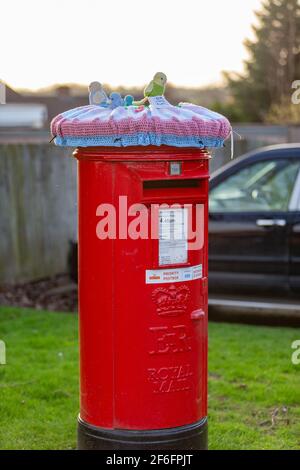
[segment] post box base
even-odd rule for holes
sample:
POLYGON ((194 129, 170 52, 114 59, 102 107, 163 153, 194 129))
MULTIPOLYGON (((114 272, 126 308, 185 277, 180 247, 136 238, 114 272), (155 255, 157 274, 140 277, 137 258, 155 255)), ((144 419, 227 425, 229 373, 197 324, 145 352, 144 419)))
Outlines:
POLYGON ((84 422, 79 418, 78 421, 78 450, 166 450, 170 449, 175 450, 207 450, 208 431, 207 420, 206 418, 191 425, 167 429, 155 430, 134 430, 113 429, 113 430, 95 427, 84 422))

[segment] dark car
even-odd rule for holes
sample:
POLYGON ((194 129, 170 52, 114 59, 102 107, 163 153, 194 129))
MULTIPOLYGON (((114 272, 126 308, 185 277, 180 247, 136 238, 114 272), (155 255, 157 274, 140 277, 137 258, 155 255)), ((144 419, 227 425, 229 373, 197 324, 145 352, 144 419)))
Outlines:
POLYGON ((209 252, 210 292, 227 292, 231 294, 251 292, 269 292, 273 295, 282 294, 300 293, 300 144, 287 144, 263 148, 247 154, 233 161, 213 174, 210 183, 209 252))
MULTIPOLYGON (((300 143, 263 148, 236 159, 212 175, 210 186, 209 255, 209 284, 211 292, 226 292, 232 294, 247 292, 268 292, 273 295, 282 294, 300 293, 300 143)), ((69 267, 71 278, 77 282, 77 242, 71 242, 69 254, 69 267)))

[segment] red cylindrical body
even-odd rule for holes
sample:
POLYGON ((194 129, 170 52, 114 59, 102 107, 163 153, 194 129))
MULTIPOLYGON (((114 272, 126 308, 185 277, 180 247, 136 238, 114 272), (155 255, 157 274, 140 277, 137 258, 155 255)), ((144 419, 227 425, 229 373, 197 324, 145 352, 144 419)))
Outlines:
POLYGON ((122 148, 80 148, 74 153, 78 161, 79 193, 79 292, 81 397, 80 420, 90 426, 106 430, 123 430, 134 431, 171 429, 193 424, 205 419, 207 415, 207 250, 209 156, 206 151, 195 149, 180 149, 168 147, 122 148), (186 229, 192 218, 192 228, 196 228, 197 215, 197 241, 193 246, 173 239, 176 230, 186 229), (172 226, 172 240, 167 241, 164 232, 172 226), (107 239, 100 233, 103 228, 109 231, 107 239), (136 222, 139 214, 143 228, 136 222), (163 209, 153 209, 164 203, 163 209), (128 237, 128 228, 134 235, 128 237), (151 236, 151 227, 156 234, 151 236), (149 233, 144 232, 147 224, 149 233))

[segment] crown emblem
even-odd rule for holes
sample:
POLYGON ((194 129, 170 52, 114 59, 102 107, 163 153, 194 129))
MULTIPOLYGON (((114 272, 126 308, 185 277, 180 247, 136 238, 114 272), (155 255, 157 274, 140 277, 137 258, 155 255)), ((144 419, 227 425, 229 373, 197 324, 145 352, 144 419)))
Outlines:
POLYGON ((169 286, 171 287, 165 288, 160 287, 154 290, 152 294, 152 301, 156 304, 156 308, 158 315, 165 316, 178 316, 186 312, 187 307, 187 303, 190 298, 190 291, 188 287, 184 286, 177 287, 174 285, 169 286))

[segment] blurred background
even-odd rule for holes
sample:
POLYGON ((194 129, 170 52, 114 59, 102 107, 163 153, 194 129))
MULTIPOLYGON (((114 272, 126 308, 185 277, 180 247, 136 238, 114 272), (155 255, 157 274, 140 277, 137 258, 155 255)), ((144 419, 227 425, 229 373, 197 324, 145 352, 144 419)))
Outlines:
MULTIPOLYGON (((6 104, 0 105, 0 304, 28 306, 69 311, 77 308, 76 283, 69 282, 69 274, 76 271, 77 212, 76 193, 76 162, 71 157, 72 149, 55 147, 50 141, 49 124, 53 117, 65 110, 88 104, 87 85, 94 80, 101 81, 108 92, 114 90, 140 98, 145 85, 159 69, 168 75, 166 98, 173 104, 185 101, 208 107, 225 115, 231 120, 235 133, 235 158, 266 145, 300 143, 300 106, 291 101, 300 81, 300 8, 298 0, 226 0, 193 0, 165 2, 154 0, 148 4, 140 0, 102 2, 95 0, 25 1, 5 0, 1 3, 0 62, 1 95, 6 104)), ((212 153, 211 173, 221 168, 230 160, 230 141, 223 148, 212 153)))

